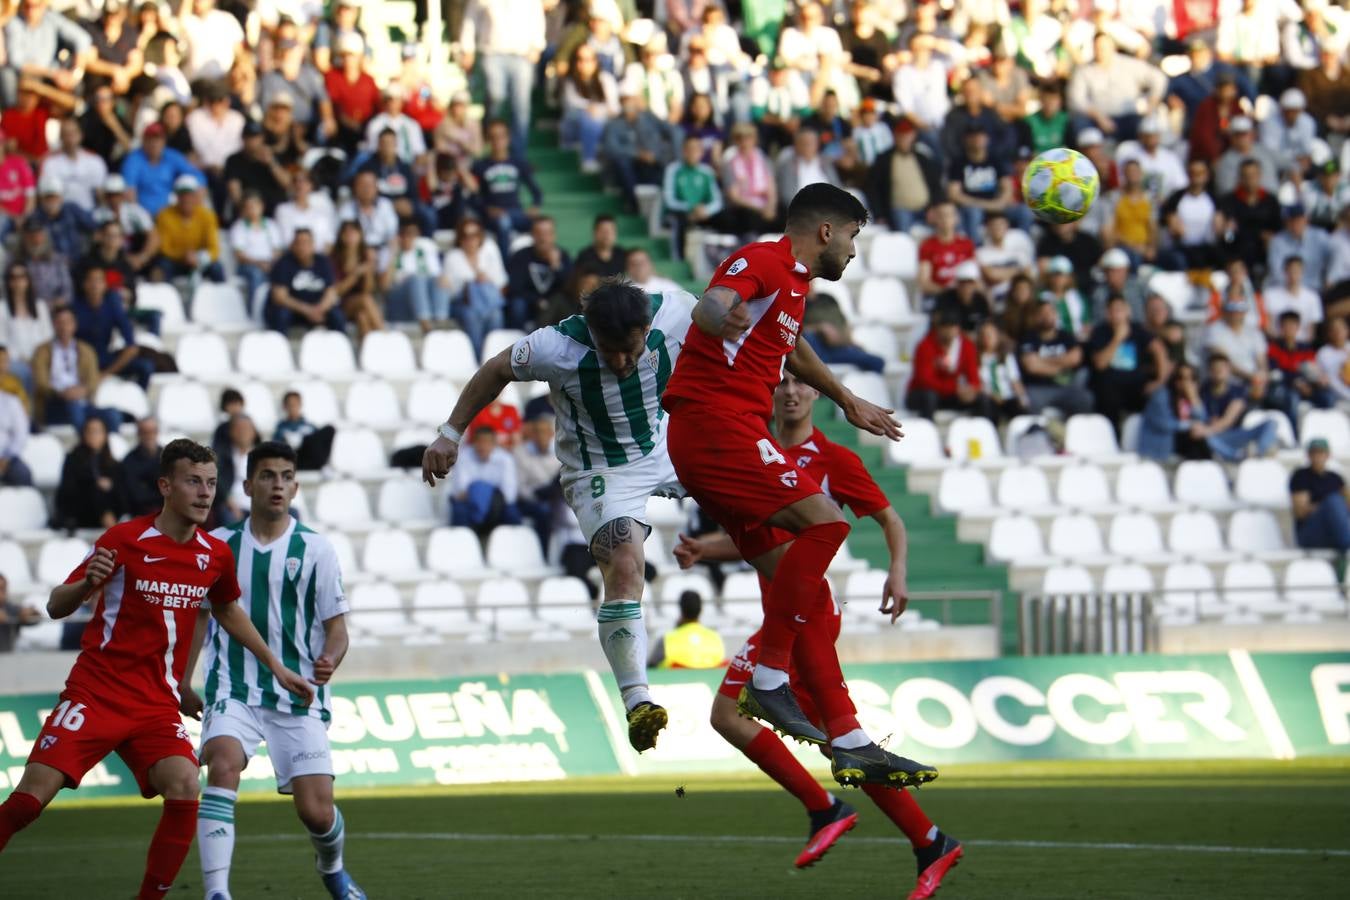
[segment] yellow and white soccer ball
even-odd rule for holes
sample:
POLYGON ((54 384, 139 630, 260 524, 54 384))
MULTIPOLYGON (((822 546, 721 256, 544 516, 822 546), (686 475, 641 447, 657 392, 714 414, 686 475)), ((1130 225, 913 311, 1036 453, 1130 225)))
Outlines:
POLYGON ((1048 223, 1060 224, 1081 219, 1088 211, 1098 195, 1100 180, 1095 165, 1083 154, 1068 148, 1056 148, 1041 153, 1030 162, 1022 176, 1022 190, 1024 201, 1037 217, 1048 223))

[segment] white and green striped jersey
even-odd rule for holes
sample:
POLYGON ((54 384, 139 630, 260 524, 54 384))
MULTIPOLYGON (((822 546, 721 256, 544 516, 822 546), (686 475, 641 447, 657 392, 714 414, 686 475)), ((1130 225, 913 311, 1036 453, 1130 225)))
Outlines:
MULTIPOLYGON (((337 555, 327 539, 292 519, 285 533, 268 545, 260 545, 250 530, 248 517, 239 524, 215 530, 212 534, 227 543, 234 557, 241 594, 239 601, 262 637, 285 666, 307 678, 313 677, 313 660, 323 653, 325 641, 324 622, 348 611, 337 555)), ((207 706, 232 698, 251 706, 330 720, 329 686, 318 686, 314 703, 304 708, 277 684, 274 676, 237 642, 211 621, 204 648, 206 680, 204 700, 207 706)))
POLYGON ((581 471, 618 466, 646 457, 659 442, 660 423, 665 414, 659 402, 690 326, 695 297, 683 290, 671 290, 650 294, 654 320, 647 338, 647 354, 634 372, 620 380, 600 360, 584 317, 574 315, 554 326, 538 329, 514 344, 511 358, 512 370, 519 380, 548 382, 558 423, 556 455, 566 469, 581 471))

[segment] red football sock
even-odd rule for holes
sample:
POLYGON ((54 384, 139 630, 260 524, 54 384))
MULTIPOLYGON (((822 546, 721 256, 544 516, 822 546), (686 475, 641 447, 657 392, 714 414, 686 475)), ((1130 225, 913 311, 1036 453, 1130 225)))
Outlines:
POLYGON ((877 784, 864 784, 862 789, 908 838, 915 849, 928 846, 932 841, 931 835, 934 825, 907 790, 887 787, 877 784))
POLYGON ((744 755, 754 762, 769 776, 804 804, 809 813, 830 809, 833 802, 829 795, 791 753, 779 738, 770 729, 762 729, 743 751, 744 755))
POLYGON ((149 847, 145 874, 137 900, 161 900, 171 887, 187 855, 195 835, 198 806, 198 800, 164 799, 162 815, 149 847))
POLYGON ((0 850, 4 849, 11 837, 37 819, 44 807, 36 796, 15 790, 0 806, 0 850))
POLYGON ((847 522, 838 521, 811 526, 798 534, 779 562, 765 602, 765 614, 758 663, 769 668, 787 671, 795 638, 813 610, 819 587, 828 567, 849 533, 847 522))

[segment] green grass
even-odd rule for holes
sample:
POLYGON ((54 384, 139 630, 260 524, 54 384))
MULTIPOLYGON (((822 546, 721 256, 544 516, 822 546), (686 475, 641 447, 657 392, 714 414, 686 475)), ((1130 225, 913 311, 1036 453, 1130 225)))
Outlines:
MULTIPOLYGON (((807 823, 797 802, 761 778, 695 778, 684 781, 686 797, 677 799, 672 780, 588 779, 556 784, 418 789, 382 793, 342 792, 340 801, 349 825, 347 865, 373 897, 412 900, 454 897, 651 898, 905 897, 915 871, 907 844, 860 792, 846 792, 861 814, 860 825, 816 868, 801 873, 791 867, 807 823)), ((1339 898, 1350 878, 1350 760, 1275 762, 1019 764, 953 767, 918 797, 935 822, 967 843, 967 856, 939 896, 945 898, 1036 898, 1339 898)), ((143 848, 157 818, 155 804, 60 804, 13 841, 0 860, 0 895, 12 899, 129 897, 139 879, 143 848)), ((270 798, 241 803, 232 890, 239 900, 324 897, 289 803, 270 798)), ((171 897, 200 897, 201 884, 194 850, 171 897)))

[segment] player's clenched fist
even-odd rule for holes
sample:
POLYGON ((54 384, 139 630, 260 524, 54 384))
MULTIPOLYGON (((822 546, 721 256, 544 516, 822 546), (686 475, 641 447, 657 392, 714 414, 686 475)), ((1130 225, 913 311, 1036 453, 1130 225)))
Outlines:
POLYGON ((313 700, 314 693, 311 685, 305 678, 289 669, 283 668, 275 674, 277 679, 287 691, 302 698, 302 705, 309 705, 313 700))
POLYGON ((96 588, 102 585, 111 575, 115 568, 116 555, 114 551, 100 547, 95 549, 94 554, 90 559, 87 566, 84 581, 89 588, 96 588))
POLYGON ((313 661, 313 674, 312 683, 319 685, 326 684, 331 678, 337 665, 329 655, 324 654, 313 661))
POLYGON ((703 554, 703 549, 699 540, 680 533, 678 543, 672 550, 673 555, 681 569, 689 569, 701 559, 703 554))
POLYGON ((425 450, 422 464, 423 480, 433 487, 438 479, 445 478, 457 461, 459 446, 458 442, 453 442, 443 436, 438 436, 425 450))

